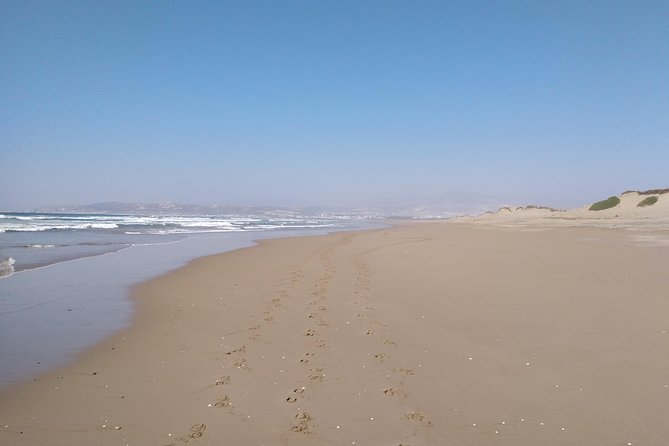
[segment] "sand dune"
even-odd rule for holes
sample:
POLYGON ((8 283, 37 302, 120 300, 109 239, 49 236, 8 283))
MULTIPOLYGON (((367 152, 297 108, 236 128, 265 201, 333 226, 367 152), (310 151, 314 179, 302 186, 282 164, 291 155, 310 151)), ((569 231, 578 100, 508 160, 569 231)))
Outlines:
POLYGON ((475 217, 461 217, 455 220, 459 222, 468 222, 480 224, 491 224, 510 226, 579 226, 628 228, 640 230, 669 229, 669 190, 664 189, 654 193, 627 192, 617 196, 621 203, 611 208, 597 211, 590 210, 591 204, 576 209, 564 210, 533 206, 513 207, 504 207, 495 212, 491 212, 475 217), (645 198, 656 197, 657 201, 652 205, 640 207, 639 205, 645 198))

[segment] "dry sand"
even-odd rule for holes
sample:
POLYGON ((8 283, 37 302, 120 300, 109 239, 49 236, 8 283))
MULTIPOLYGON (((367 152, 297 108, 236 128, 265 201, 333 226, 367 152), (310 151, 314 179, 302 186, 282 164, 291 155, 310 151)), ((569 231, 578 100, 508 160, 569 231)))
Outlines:
POLYGON ((664 445, 669 444, 669 251, 666 232, 635 234, 628 231, 586 228, 544 228, 540 231, 437 222, 407 224, 384 230, 261 242, 261 246, 197 260, 176 272, 141 285, 134 291, 138 309, 133 326, 86 353, 74 364, 0 394, 0 444, 11 445, 491 445, 664 445))

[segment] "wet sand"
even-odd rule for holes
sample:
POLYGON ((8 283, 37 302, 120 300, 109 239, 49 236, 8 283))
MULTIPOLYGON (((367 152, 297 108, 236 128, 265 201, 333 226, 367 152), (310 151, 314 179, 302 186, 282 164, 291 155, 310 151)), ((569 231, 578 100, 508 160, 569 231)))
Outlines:
POLYGON ((507 228, 436 222, 404 224, 385 230, 266 241, 255 247, 200 259, 171 274, 147 282, 133 290, 137 308, 132 327, 108 339, 66 367, 0 393, 0 444, 23 445, 311 445, 525 445, 665 445, 669 436, 669 251, 666 232, 639 233, 595 228, 507 228))

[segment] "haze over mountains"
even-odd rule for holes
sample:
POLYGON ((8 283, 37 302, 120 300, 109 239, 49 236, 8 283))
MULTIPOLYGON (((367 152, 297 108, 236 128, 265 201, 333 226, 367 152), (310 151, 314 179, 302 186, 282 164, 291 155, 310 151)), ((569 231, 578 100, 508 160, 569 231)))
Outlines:
MULTIPOLYGON (((273 206, 251 205, 227 205, 215 204, 210 206, 169 202, 147 203, 115 202, 106 202, 82 205, 45 206, 29 210, 29 212, 55 213, 95 214, 148 215, 224 215, 270 217, 302 217, 306 216, 323 217, 339 217, 348 216, 352 217, 381 218, 394 217, 423 219, 428 218, 449 218, 459 216, 489 214, 495 211, 497 216, 513 209, 525 212, 529 210, 538 211, 562 212, 565 210, 545 206, 541 203, 516 203, 512 205, 500 198, 481 194, 453 192, 438 197, 408 196, 391 199, 379 200, 358 206, 273 206)), ((620 196, 629 200, 631 195, 665 195, 669 189, 654 189, 646 191, 624 191, 620 196)), ((591 203, 584 203, 583 206, 571 209, 587 210, 591 203)))
POLYGON ((462 193, 450 193, 437 197, 407 196, 394 199, 377 200, 372 203, 349 207, 343 206, 263 206, 225 205, 217 204, 209 206, 168 202, 150 203, 108 202, 80 205, 45 206, 29 210, 33 212, 54 213, 118 214, 137 215, 205 215, 284 216, 343 216, 366 217, 445 218, 467 214, 477 214, 496 209, 505 204, 501 199, 480 194, 462 193))

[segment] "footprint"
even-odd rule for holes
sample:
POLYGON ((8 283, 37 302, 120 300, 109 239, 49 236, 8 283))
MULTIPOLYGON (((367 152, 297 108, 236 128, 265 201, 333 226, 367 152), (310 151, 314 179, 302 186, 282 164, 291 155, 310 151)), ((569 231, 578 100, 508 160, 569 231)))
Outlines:
POLYGON ((428 420, 427 420, 426 416, 420 413, 421 412, 412 411, 405 414, 405 418, 409 421, 412 421, 421 423, 425 423, 428 427, 432 427, 432 422, 428 420))
POLYGON ((397 344, 396 342, 391 340, 385 339, 383 342, 384 345, 388 345, 397 346, 397 344))
POLYGON ((223 397, 218 399, 214 405, 216 407, 229 407, 233 404, 231 404, 228 394, 223 397))
POLYGON ((404 415, 407 420, 421 422, 425 421, 426 418, 422 413, 412 411, 404 415))
POLYGON ((325 376, 323 373, 323 369, 321 368, 317 368, 313 369, 310 369, 311 373, 308 377, 310 380, 315 381, 321 382, 323 381, 325 376))
POLYGON ((230 376, 226 376, 223 376, 216 380, 215 385, 226 385, 230 383, 230 376))
POLYGON ((394 368, 393 371, 394 372, 406 375, 414 375, 414 371, 413 369, 399 368, 394 368))
POLYGON ((315 335, 315 331, 312 329, 308 329, 304 335, 305 336, 313 336, 315 335))
POLYGON ((294 432, 304 433, 308 434, 311 433, 310 429, 310 425, 313 419, 310 414, 305 411, 301 411, 296 414, 295 417, 297 424, 293 425, 291 429, 294 432))
POLYGON ((246 351, 246 346, 244 345, 241 346, 236 348, 225 353, 226 355, 230 355, 234 353, 245 353, 246 351))
POLYGON ((206 424, 194 424, 190 429, 190 431, 187 437, 192 439, 199 438, 203 436, 206 429, 206 424))
POLYGON ((290 403, 293 403, 297 401, 297 400, 296 396, 301 394, 305 392, 306 387, 300 387, 293 390, 293 396, 290 396, 286 398, 286 401, 290 403))
POLYGON ((247 365, 247 362, 245 358, 241 358, 241 359, 235 362, 234 365, 236 367, 239 369, 245 369, 250 370, 247 365))
POLYGON ((383 353, 379 353, 374 355, 374 358, 382 362, 386 359, 387 355, 383 353))
POLYGON ((391 387, 384 390, 383 393, 388 396, 396 396, 396 395, 404 399, 408 396, 407 392, 399 388, 393 387, 391 387))

